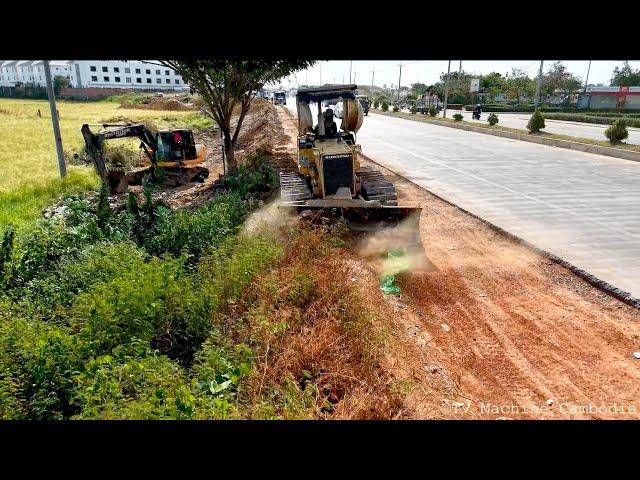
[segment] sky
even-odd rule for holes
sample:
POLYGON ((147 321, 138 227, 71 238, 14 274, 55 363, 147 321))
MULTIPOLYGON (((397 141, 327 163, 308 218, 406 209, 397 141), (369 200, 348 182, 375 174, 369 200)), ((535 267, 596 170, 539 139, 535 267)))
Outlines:
MULTIPOLYGON (((352 83, 372 85, 372 70, 376 70, 373 74, 374 85, 398 85, 399 64, 403 64, 402 68, 401 85, 408 86, 413 83, 420 82, 428 85, 438 82, 441 74, 447 71, 448 61, 353 61, 352 68, 352 83)), ((299 84, 317 85, 327 83, 349 83, 350 61, 320 61, 309 69, 288 77, 283 82, 284 88, 295 88, 299 84)), ((496 71, 503 74, 510 72, 513 67, 523 69, 534 79, 537 75, 540 64, 540 60, 528 61, 462 61, 462 69, 469 73, 486 74, 496 71)), ((594 61, 591 64, 588 80, 590 84, 609 84, 614 67, 623 65, 622 61, 594 61)), ((586 77, 589 61, 563 61, 564 65, 584 82, 586 77)), ((460 60, 451 60, 451 71, 458 71, 460 60)), ((544 60, 544 71, 545 73, 556 60, 544 60)), ((629 61, 632 68, 640 69, 640 61, 629 61)))

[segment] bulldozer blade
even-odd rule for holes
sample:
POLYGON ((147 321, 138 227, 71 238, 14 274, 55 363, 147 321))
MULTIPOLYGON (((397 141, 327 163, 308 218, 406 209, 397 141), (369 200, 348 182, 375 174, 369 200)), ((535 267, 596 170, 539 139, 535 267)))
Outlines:
POLYGON ((296 205, 281 204, 279 208, 294 209, 299 213, 310 210, 320 212, 325 211, 334 216, 345 220, 350 230, 358 232, 377 232, 388 229, 394 229, 412 243, 420 243, 419 223, 422 210, 422 207, 365 205, 369 202, 354 201, 324 200, 315 199, 296 205))

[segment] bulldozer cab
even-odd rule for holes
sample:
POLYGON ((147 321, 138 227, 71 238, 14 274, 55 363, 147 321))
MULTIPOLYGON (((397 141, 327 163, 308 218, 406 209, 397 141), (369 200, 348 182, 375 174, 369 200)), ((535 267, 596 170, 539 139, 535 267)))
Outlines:
POLYGON ((358 196, 360 187, 356 173, 359 168, 357 153, 361 150, 355 143, 355 134, 362 124, 362 108, 355 98, 356 85, 328 85, 321 87, 299 89, 296 98, 298 114, 299 139, 298 146, 298 165, 300 173, 306 177, 314 197, 319 198, 335 197, 341 199, 351 199, 358 196), (342 106, 342 124, 338 127, 334 113, 335 106, 339 101, 342 106))

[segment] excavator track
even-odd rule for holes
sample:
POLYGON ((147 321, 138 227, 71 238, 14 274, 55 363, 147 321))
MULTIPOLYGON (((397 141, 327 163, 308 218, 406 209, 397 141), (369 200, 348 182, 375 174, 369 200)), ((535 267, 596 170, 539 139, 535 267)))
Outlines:
POLYGON ((361 167, 356 173, 359 177, 361 181, 362 196, 367 200, 379 201, 382 206, 398 206, 396 189, 392 183, 385 179, 384 175, 379 171, 370 167, 361 167))

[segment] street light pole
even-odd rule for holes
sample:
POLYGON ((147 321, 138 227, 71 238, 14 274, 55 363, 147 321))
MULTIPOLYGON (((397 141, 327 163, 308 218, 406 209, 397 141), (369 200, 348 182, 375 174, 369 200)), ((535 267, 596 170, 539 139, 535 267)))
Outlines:
POLYGON ((349 83, 351 84, 352 72, 352 61, 350 61, 350 68, 349 81, 350 79, 349 83))
POLYGON ((399 64, 399 76, 398 91, 397 98, 398 104, 400 101, 400 94, 401 78, 402 64, 399 64))
POLYGON ((586 91, 588 83, 589 74, 590 72, 591 60, 590 60, 588 65, 588 69, 586 77, 584 89, 584 93, 586 94, 586 91))
POLYGON ((539 103, 542 80, 543 65, 544 61, 542 59, 540 65, 536 89, 536 93, 534 102, 534 106, 537 108, 539 103))
POLYGON ((54 135, 57 154, 60 174, 61 178, 66 177, 66 167, 63 150, 58 116, 55 99, 55 94, 52 81, 49 60, 43 60, 48 97, 51 114, 54 135))
POLYGON ((446 79, 445 84, 444 99, 443 118, 446 118, 447 106, 448 87, 450 72, 451 60, 449 60, 448 65, 448 70, 446 79))

